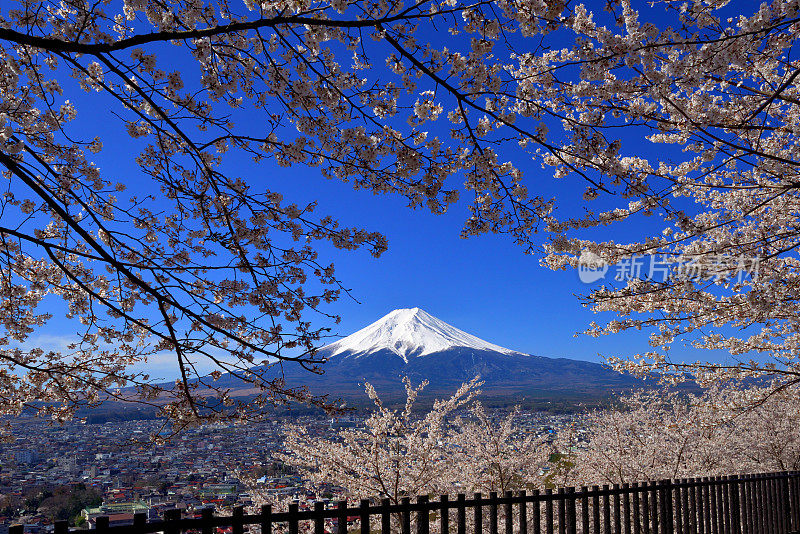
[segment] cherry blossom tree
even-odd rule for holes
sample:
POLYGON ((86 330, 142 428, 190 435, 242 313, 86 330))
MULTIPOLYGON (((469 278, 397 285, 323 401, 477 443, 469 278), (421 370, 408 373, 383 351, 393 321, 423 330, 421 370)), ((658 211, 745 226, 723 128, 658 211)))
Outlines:
POLYGON ((761 472, 795 471, 800 465, 800 393, 796 387, 788 388, 777 385, 739 389, 726 389, 714 390, 708 394, 713 397, 705 402, 715 407, 719 417, 732 431, 728 433, 730 446, 728 454, 737 458, 738 469, 754 473, 761 472))
POLYGON ((730 428, 721 425, 719 417, 710 417, 705 405, 697 403, 697 399, 691 396, 683 397, 676 392, 649 391, 635 393, 622 399, 620 409, 590 413, 582 424, 588 429, 581 447, 576 448, 572 430, 566 430, 557 442, 564 461, 569 463, 570 468, 559 481, 577 485, 596 484, 619 484, 631 482, 707 476, 736 473, 741 470, 735 458, 720 452, 725 450, 730 428))
POLYGON ((613 484, 645 481, 793 470, 800 464, 799 393, 777 386, 755 386, 750 388, 714 388, 698 396, 682 394, 667 389, 635 393, 622 399, 619 408, 586 414, 584 419, 560 431, 554 444, 562 457, 552 481, 560 485, 613 484))
POLYGON ((547 464, 551 449, 546 443, 543 435, 523 432, 519 427, 519 409, 514 410, 498 421, 491 416, 479 401, 470 408, 470 417, 457 417, 447 441, 450 452, 449 458, 460 492, 471 494, 477 492, 487 495, 492 492, 502 495, 509 491, 516 491, 544 487, 542 468, 547 464))
POLYGON ((279 458, 286 463, 297 467, 309 481, 334 483, 345 488, 352 499, 388 498, 392 504, 400 504, 403 498, 419 495, 448 493, 453 489, 456 478, 450 459, 451 455, 447 443, 448 429, 453 413, 471 403, 481 383, 476 378, 464 384, 448 399, 435 401, 431 410, 421 416, 413 411, 416 399, 428 382, 424 382, 415 388, 405 377, 407 399, 402 410, 395 410, 385 406, 372 386, 368 382, 364 388, 375 407, 365 420, 363 428, 346 429, 339 432, 335 442, 326 437, 311 436, 303 426, 290 427, 286 435, 285 448, 288 452, 279 458))
MULTIPOLYGON (((488 413, 480 402, 475 402, 470 408, 468 417, 456 417, 446 442, 447 460, 451 474, 453 489, 469 496, 480 492, 485 499, 493 493, 502 496, 509 492, 516 494, 521 490, 544 489, 546 483, 544 477, 552 448, 541 434, 527 434, 519 428, 519 408, 502 417, 488 413)), ((498 524, 503 524, 506 517, 506 507, 498 507, 498 524)), ((491 531, 491 518, 487 515, 482 517, 484 531, 491 531)), ((474 515, 467 514, 466 523, 469 529, 473 529, 475 522, 474 515)), ((457 513, 454 508, 450 513, 451 525, 457 521, 457 513)))
MULTIPOLYGON (((517 425, 519 414, 518 409, 498 419, 488 414, 483 405, 475 400, 481 382, 476 378, 465 384, 449 399, 436 402, 428 413, 414 413, 415 400, 427 382, 414 389, 406 377, 407 400, 402 412, 385 407, 371 385, 366 384, 366 392, 375 405, 372 413, 365 419, 364 428, 341 430, 335 438, 311 436, 303 426, 294 426, 288 430, 285 443, 286 453, 280 457, 286 463, 297 467, 310 482, 334 484, 345 488, 347 497, 355 499, 388 499, 391 504, 400 504, 404 497, 483 493, 486 498, 492 491, 501 495, 508 491, 544 488, 543 473, 552 449, 540 435, 522 433, 517 425), (458 415, 464 408, 468 408, 466 415, 458 415)), ((505 511, 500 509, 498 518, 502 521, 505 511)), ((472 525, 474 517, 467 517, 467 524, 472 525)), ((395 522, 402 521, 402 517, 392 517, 395 522)), ((490 518, 485 516, 486 529, 490 518)), ((454 508, 451 520, 456 520, 454 508)))
POLYGON ((557 92, 549 108, 562 115, 561 124, 568 132, 568 164, 551 155, 544 156, 560 177, 585 172, 600 178, 586 189, 587 213, 550 222, 547 264, 555 269, 582 264, 580 257, 620 267, 621 280, 609 278, 586 297, 585 304, 597 312, 614 312, 618 317, 603 324, 592 324, 587 333, 597 336, 628 330, 649 330, 652 350, 639 354, 614 354, 608 359, 616 368, 644 375, 656 371, 671 382, 694 378, 702 385, 726 386, 731 380, 768 376, 781 378, 776 387, 788 386, 798 382, 797 277, 797 172, 798 64, 794 59, 799 8, 795 2, 765 2, 744 13, 744 4, 710 1, 662 2, 649 9, 626 2, 612 3, 618 31, 603 25, 598 14, 576 5, 569 26, 579 37, 572 48, 528 58, 522 69, 539 89, 537 73, 567 72, 571 64, 580 74, 550 79, 557 92), (732 356, 726 363, 685 362, 683 346, 722 351, 732 356), (595 230, 617 227, 628 236, 623 242, 600 238, 595 230))
POLYGON ((180 425, 217 418, 258 416, 269 404, 294 399, 332 407, 330 401, 286 384, 271 364, 293 359, 318 372, 314 349, 325 331, 319 320, 342 290, 332 265, 318 256, 321 241, 345 249, 365 248, 377 256, 387 248, 381 235, 314 214, 316 203, 300 206, 285 202, 281 193, 230 171, 245 160, 307 166, 361 189, 404 196, 410 205, 441 213, 465 194, 470 211, 462 234, 506 233, 527 252, 545 251, 544 263, 555 270, 578 265, 582 252, 617 265, 658 253, 668 266, 663 280, 633 275, 591 292, 587 305, 622 316, 588 331, 596 336, 631 329, 650 329, 653 351, 637 355, 610 355, 615 366, 644 374, 656 370, 677 381, 691 374, 706 385, 744 376, 779 374, 785 386, 797 381, 797 182, 798 64, 791 58, 800 24, 797 1, 773 0, 741 13, 725 1, 703 0, 634 5, 630 0, 612 0, 600 11, 555 0, 331 0, 318 3, 254 0, 51 2, 11 0, 0 5, 0 160, 7 185, 0 204, 1 384, 3 414, 17 414, 27 406, 60 420, 105 398, 133 399, 119 387, 136 384, 138 401, 153 404, 180 425), (92 129, 93 106, 76 107, 80 90, 94 95, 117 121, 105 125, 132 137, 120 156, 140 169, 135 179, 122 179, 93 163, 111 145, 92 129), (30 346, 31 336, 52 321, 55 300, 82 326, 67 350, 49 352, 30 346), (131 366, 163 352, 173 353, 181 374, 174 386, 160 386, 131 366), (724 365, 670 359, 668 348, 682 339, 700 348, 724 350, 740 360, 724 365), (234 399, 214 381, 225 372, 251 383, 259 396, 247 404, 234 399), (559 208, 532 164, 558 180, 559 208), (608 227, 624 229, 627 242, 598 239, 608 227), (207 362, 217 369, 210 376, 198 370, 207 362), (575 189, 584 191, 582 199, 567 200, 575 189))
MULTIPOLYGON (((320 240, 344 249, 366 248, 377 257, 387 248, 384 236, 314 215, 315 203, 299 206, 284 202, 281 194, 227 172, 228 161, 269 159, 281 166, 310 165, 326 176, 352 182, 355 187, 404 195, 412 207, 423 206, 438 214, 457 199, 457 191, 444 187, 445 178, 465 171, 482 201, 475 204, 474 232, 490 227, 511 229, 511 218, 496 219, 486 202, 512 201, 521 215, 547 208, 537 200, 528 201, 513 166, 498 163, 493 151, 449 146, 423 126, 443 113, 433 89, 442 82, 457 95, 495 84, 502 67, 483 60, 500 28, 484 19, 493 4, 433 2, 429 5, 375 2, 288 3, 211 1, 67 3, 56 4, 20 0, 0 6, 0 147, 0 159, 8 185, 2 199, 2 354, 2 412, 12 415, 28 407, 62 421, 78 408, 110 398, 150 403, 179 425, 225 417, 258 416, 270 403, 299 400, 332 407, 328 400, 287 385, 270 366, 291 359, 319 372, 314 349, 326 329, 312 324, 307 314, 338 319, 320 306, 338 299, 342 288, 331 265, 317 257, 320 240), (105 141, 77 117, 96 111, 90 107, 81 110, 66 96, 82 90, 96 95, 118 120, 117 128, 133 139, 121 155, 140 168, 135 180, 121 180, 92 162, 92 154, 103 153, 105 141), (33 334, 52 321, 53 300, 61 299, 67 317, 81 323, 73 342, 62 352, 29 347, 33 334), (447 23, 466 32, 452 52, 414 43, 419 24, 447 23), (161 385, 131 367, 165 351, 174 353, 180 375, 173 388, 161 385), (259 396, 242 404, 215 382, 224 372, 252 384, 259 396), (461 81, 446 81, 450 63, 466 75, 461 81), (217 368, 210 376, 200 371, 205 363, 217 368), (422 73, 429 89, 418 88, 416 79, 422 73), (136 397, 119 387, 137 385, 136 397), (489 181, 494 193, 484 196, 489 181)), ((469 138, 477 124, 468 121, 452 133, 458 140, 469 138)), ((473 95, 459 103, 463 117, 476 108, 473 95)))

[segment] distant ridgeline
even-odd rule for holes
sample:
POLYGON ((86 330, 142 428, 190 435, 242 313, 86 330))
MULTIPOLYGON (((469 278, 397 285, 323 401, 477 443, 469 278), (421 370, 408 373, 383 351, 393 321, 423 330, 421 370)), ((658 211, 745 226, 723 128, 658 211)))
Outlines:
MULTIPOLYGON (((610 403, 616 394, 638 388, 655 386, 655 381, 645 381, 617 372, 597 363, 563 358, 551 358, 526 354, 490 343, 456 328, 418 308, 395 310, 357 332, 319 349, 316 357, 327 360, 322 375, 313 374, 293 362, 283 362, 282 371, 288 386, 307 385, 315 394, 329 394, 332 399, 340 398, 355 409, 371 403, 364 392, 364 382, 371 382, 386 403, 404 402, 405 394, 402 377, 408 376, 414 385, 428 379, 429 384, 420 396, 417 408, 424 409, 435 399, 451 395, 462 384, 479 375, 483 382, 481 400, 488 407, 507 407, 519 405, 523 408, 561 413, 610 403)), ((129 407, 122 403, 114 402, 81 414, 90 422, 98 423, 131 419, 150 419, 155 417, 153 410, 129 407)), ((218 387, 230 388, 232 396, 245 398, 253 394, 252 386, 230 375, 224 375, 215 382, 218 387)), ((276 408, 277 414, 298 415, 317 412, 316 408, 293 405, 276 408)), ((682 388, 693 391, 698 388, 685 384, 682 388)), ((274 367, 276 375, 281 369, 274 367)))
MULTIPOLYGON (((550 358, 526 354, 490 343, 456 328, 418 308, 395 310, 362 329, 319 350, 318 357, 326 359, 324 375, 315 375, 290 362, 282 365, 289 386, 307 384, 314 393, 328 393, 333 397, 340 397, 350 404, 369 403, 362 384, 368 380, 386 400, 400 400, 406 398, 401 377, 408 376, 415 385, 427 378, 430 383, 421 396, 423 400, 452 394, 463 383, 479 375, 484 382, 481 399, 488 405, 513 405, 521 403, 529 408, 562 410, 605 401, 615 393, 645 386, 644 381, 618 373, 597 363, 563 358, 550 358)), ((223 375, 228 387, 237 388, 236 379, 223 375)))

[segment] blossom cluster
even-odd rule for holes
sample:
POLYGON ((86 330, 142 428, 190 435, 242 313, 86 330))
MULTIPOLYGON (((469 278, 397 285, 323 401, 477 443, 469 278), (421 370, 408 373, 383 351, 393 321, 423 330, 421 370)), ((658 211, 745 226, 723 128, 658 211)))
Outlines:
POLYGON ((565 485, 618 484, 639 481, 690 478, 764 472, 791 471, 800 466, 800 435, 797 430, 800 419, 800 404, 797 388, 780 389, 776 394, 774 387, 750 385, 743 387, 712 388, 700 394, 689 394, 667 389, 637 392, 623 397, 618 409, 597 411, 586 414, 581 421, 560 431, 554 446, 564 455, 559 467, 557 483, 565 485))
POLYGON ((664 352, 679 337, 698 347, 745 355, 759 352, 796 377, 798 346, 800 203, 797 171, 800 125, 800 67, 795 60, 798 0, 771 0, 730 17, 723 2, 658 3, 645 11, 630 0, 610 2, 604 11, 556 0, 429 0, 414 3, 384 0, 245 0, 177 0, 167 3, 127 0, 89 4, 76 0, 44 5, 32 0, 10 0, 0 5, 0 159, 8 185, 2 198, 0 314, 4 392, 0 410, 11 415, 34 403, 61 420, 83 404, 118 395, 117 386, 139 384, 143 403, 165 394, 172 402, 152 404, 181 424, 216 417, 245 418, 273 402, 297 399, 332 406, 280 381, 280 373, 252 373, 253 364, 292 360, 319 372, 314 349, 336 317, 325 309, 343 290, 329 262, 319 257, 326 245, 380 255, 388 244, 381 234, 315 215, 316 202, 301 207, 282 200, 279 181, 274 187, 230 172, 246 162, 274 161, 278 167, 307 166, 356 188, 405 198, 409 206, 441 214, 461 199, 468 209, 461 236, 503 233, 552 269, 574 268, 583 249, 614 265, 636 255, 661 253, 680 258, 749 258, 758 263, 758 277, 672 277, 667 282, 629 278, 590 292, 586 303, 597 312, 614 311, 621 319, 588 329, 594 335, 648 328, 659 351, 613 360, 623 369, 680 377, 688 369, 705 382, 772 372, 759 358, 734 368, 669 361, 664 352), (85 90, 110 107, 109 124, 132 138, 123 155, 140 169, 129 184, 94 162, 110 148, 89 126, 94 108, 79 109, 67 96, 85 90), (48 295, 59 297, 81 326, 71 350, 47 356, 17 348, 51 319, 39 306, 48 295), (264 395, 251 412, 198 371, 201 361, 250 381, 264 395), (173 353, 183 378, 167 389, 130 367, 164 350, 173 353), (611 225, 634 231, 628 243, 596 238, 611 225), (725 325, 734 334, 724 336, 713 329, 725 325), (213 403, 197 392, 211 388, 213 403), (560 198, 544 180, 554 178, 560 198))
MULTIPOLYGON (((426 380, 416 388, 405 377, 406 401, 401 410, 386 407, 372 385, 367 382, 365 389, 373 405, 363 427, 343 430, 334 438, 314 435, 301 425, 291 427, 286 431, 285 451, 279 459, 299 470, 311 483, 334 484, 343 488, 347 497, 354 499, 388 499, 391 504, 401 504, 409 496, 436 494, 505 492, 544 486, 543 468, 547 463, 551 449, 542 436, 521 434, 517 427, 518 409, 499 419, 493 418, 476 398, 482 383, 476 378, 463 384, 450 398, 435 401, 432 408, 426 412, 415 406, 419 394, 427 385, 426 380)), ((402 527, 403 515, 392 518, 398 528, 402 527)))

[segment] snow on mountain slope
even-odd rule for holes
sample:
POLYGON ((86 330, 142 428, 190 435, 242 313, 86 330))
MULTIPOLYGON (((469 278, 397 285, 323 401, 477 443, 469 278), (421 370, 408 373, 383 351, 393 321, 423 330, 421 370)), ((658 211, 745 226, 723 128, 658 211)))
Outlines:
POLYGON ((515 351, 492 344, 456 328, 416 307, 408 309, 398 309, 393 311, 366 327, 338 341, 323 347, 319 352, 324 352, 329 356, 345 353, 357 357, 383 350, 390 350, 399 356, 407 363, 409 357, 417 357, 439 352, 457 347, 461 347, 498 352, 506 354, 521 354, 515 351))

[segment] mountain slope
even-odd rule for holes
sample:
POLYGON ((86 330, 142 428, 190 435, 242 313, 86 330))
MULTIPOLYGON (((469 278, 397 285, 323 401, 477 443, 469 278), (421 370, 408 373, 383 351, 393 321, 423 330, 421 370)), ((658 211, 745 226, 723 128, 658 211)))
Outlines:
POLYGON ((318 357, 326 359, 324 375, 316 376, 285 363, 284 370, 288 384, 307 384, 314 393, 324 393, 348 399, 364 399, 363 383, 368 380, 383 395, 402 396, 402 376, 408 376, 414 384, 426 379, 430 382, 425 394, 438 396, 451 393, 461 384, 477 375, 486 383, 482 388, 484 397, 506 397, 510 400, 524 396, 542 399, 564 397, 593 399, 606 396, 613 391, 641 387, 642 381, 605 368, 597 363, 561 358, 556 359, 530 355, 495 345, 460 330, 418 308, 395 310, 368 326, 319 350, 318 357))
POLYGON ((511 354, 516 352, 487 342, 452 326, 432 316, 419 308, 394 310, 377 321, 345 338, 324 347, 321 352, 331 357, 341 354, 358 357, 384 350, 388 350, 399 356, 407 363, 410 357, 418 357, 436 353, 458 347, 511 354))

